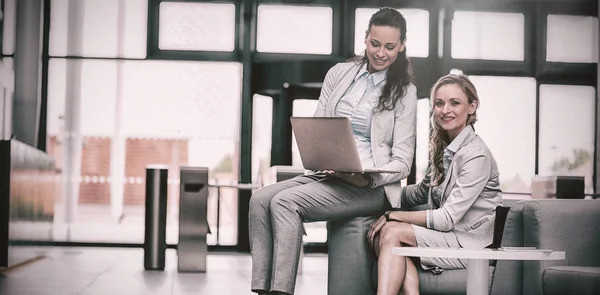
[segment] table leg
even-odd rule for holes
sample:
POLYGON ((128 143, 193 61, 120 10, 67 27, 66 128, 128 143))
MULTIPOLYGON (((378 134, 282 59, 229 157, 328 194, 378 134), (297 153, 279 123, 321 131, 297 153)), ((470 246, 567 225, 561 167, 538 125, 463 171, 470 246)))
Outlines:
POLYGON ((468 259, 467 262, 467 295, 488 295, 489 264, 489 260, 483 259, 468 259))

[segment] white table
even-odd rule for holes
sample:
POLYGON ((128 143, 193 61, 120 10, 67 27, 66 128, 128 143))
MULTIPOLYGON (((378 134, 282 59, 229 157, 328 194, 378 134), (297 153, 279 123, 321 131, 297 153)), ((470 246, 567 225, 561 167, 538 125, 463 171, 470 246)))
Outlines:
POLYGON ((394 255, 398 255, 412 257, 425 257, 454 258, 467 259, 467 295, 481 295, 488 294, 489 278, 489 260, 565 260, 565 251, 527 250, 505 250, 487 249, 439 248, 417 247, 395 247, 391 250, 394 255))

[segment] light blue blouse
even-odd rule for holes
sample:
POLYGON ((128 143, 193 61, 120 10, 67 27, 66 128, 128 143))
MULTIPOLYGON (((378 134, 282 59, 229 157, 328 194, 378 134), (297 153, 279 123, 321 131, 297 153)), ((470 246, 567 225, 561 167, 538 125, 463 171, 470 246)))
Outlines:
POLYGON ((346 117, 350 119, 357 148, 363 169, 374 167, 374 163, 371 146, 371 122, 374 109, 377 105, 386 80, 387 69, 379 72, 369 73, 365 64, 359 71, 349 89, 340 100, 336 106, 335 115, 341 117, 346 117))

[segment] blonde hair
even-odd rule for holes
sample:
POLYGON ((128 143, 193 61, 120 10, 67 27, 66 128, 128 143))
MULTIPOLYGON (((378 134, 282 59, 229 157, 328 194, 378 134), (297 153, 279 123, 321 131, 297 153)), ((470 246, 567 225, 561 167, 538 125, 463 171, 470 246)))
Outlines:
MULTIPOLYGON (((435 106, 435 95, 439 88, 446 85, 456 85, 460 87, 467 97, 469 105, 475 101, 477 102, 477 108, 479 105, 479 99, 476 88, 468 78, 466 75, 450 74, 440 78, 434 85, 431 90, 430 94, 431 114, 430 118, 431 124, 431 132, 429 144, 429 162, 430 166, 429 175, 431 180, 430 182, 430 186, 438 186, 443 180, 445 176, 445 173, 443 165, 443 156, 444 150, 450 142, 447 131, 443 130, 442 128, 435 119, 435 114, 433 110, 435 106)), ((467 125, 473 125, 477 120, 477 115, 476 111, 472 114, 468 114, 466 122, 467 125)))

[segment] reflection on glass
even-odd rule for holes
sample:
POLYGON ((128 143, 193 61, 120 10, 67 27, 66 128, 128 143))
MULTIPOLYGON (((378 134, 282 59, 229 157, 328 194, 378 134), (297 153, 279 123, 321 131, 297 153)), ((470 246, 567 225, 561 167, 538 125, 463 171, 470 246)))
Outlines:
POLYGON ((530 193, 531 180, 535 173, 536 101, 536 82, 534 78, 514 77, 469 76, 477 89, 481 103, 477 112, 478 120, 475 126, 475 130, 488 146, 497 162, 500 173, 500 185, 504 193, 530 193))
POLYGON ((224 3, 192 3, 170 2, 160 2, 159 41, 159 48, 163 50, 193 50, 216 51, 226 51, 230 52, 234 50, 235 40, 235 5, 224 3))
MULTIPOLYGON (((237 183, 237 164, 239 157, 236 151, 239 123, 238 119, 241 90, 241 64, 220 62, 132 61, 123 61, 123 116, 120 127, 126 139, 124 204, 111 204, 110 189, 113 178, 109 171, 111 152, 110 146, 115 130, 114 104, 116 95, 115 82, 115 60, 68 60, 82 63, 81 93, 82 97, 81 116, 81 132, 84 139, 77 220, 71 224, 62 223, 64 211, 60 202, 56 204, 55 240, 118 242, 143 242, 144 224, 144 186, 145 166, 149 164, 169 164, 169 199, 167 223, 167 243, 177 243, 178 221, 179 165, 209 167, 210 184, 226 184, 237 183), (124 215, 115 220, 111 215, 112 206, 122 206, 124 215), (65 236, 68 228, 70 232, 70 237, 65 236)), ((49 71, 48 152, 56 157, 59 168, 63 136, 63 120, 65 105, 65 86, 74 87, 65 81, 66 60, 51 59, 49 71)), ((237 190, 223 188, 220 193, 220 245, 234 245, 237 241, 237 190)), ((216 234, 217 189, 210 188, 208 220, 212 230, 216 234)), ((208 236, 208 244, 216 244, 215 234, 208 236)))
POLYGON ((256 48, 258 52, 287 53, 316 54, 332 54, 333 15, 333 11, 331 7, 284 5, 258 5, 257 36, 257 44, 256 48))
POLYGON ((4 47, 0 49, 4 55, 9 55, 14 53, 16 28, 16 0, 4 0, 3 21, 3 32, 0 36, 2 36, 2 47, 4 47))
POLYGON ((499 13, 485 12, 455 11, 452 23, 452 35, 451 54, 453 58, 458 59, 510 60, 515 61, 524 61, 524 18, 523 14, 517 13, 499 13))
MULTIPOLYGON (((309 117, 313 116, 317 106, 317 100, 307 99, 297 99, 293 101, 293 116, 300 117, 309 117)), ((298 149, 295 137, 292 132, 292 166, 297 167, 303 167, 302 163, 298 149)))
MULTIPOLYGON (((429 43, 429 12, 422 9, 397 9, 405 18, 407 22, 407 39, 406 43, 407 53, 408 57, 428 57, 429 43)), ((365 47, 364 41, 365 39, 365 34, 370 18, 378 9, 372 8, 357 8, 355 12, 354 45, 354 53, 358 55, 364 53, 365 47)))
POLYGON ((593 193, 593 161, 595 151, 594 147, 595 105, 595 88, 588 86, 546 85, 540 85, 540 108, 539 159, 539 174, 543 176, 563 175, 574 176, 585 176, 586 193, 593 193))
POLYGON ((253 108, 252 153, 252 182, 261 185, 268 181, 264 178, 269 177, 269 171, 271 156, 272 127, 273 109, 273 101, 271 97, 256 94, 253 97, 253 108))
MULTIPOLYGON (((79 3, 81 14, 80 18, 81 22, 80 27, 82 31, 81 50, 71 50, 68 54, 77 56, 94 57, 113 57, 146 58, 147 19, 148 1, 144 0, 86 0, 79 3), (123 1, 124 10, 124 23, 122 28, 118 27, 119 1, 123 1), (123 53, 118 55, 118 34, 123 34, 123 53)), ((51 4, 51 17, 49 51, 50 56, 67 56, 67 39, 69 26, 69 0, 53 0, 51 4)))
POLYGON ((598 18, 589 16, 552 15, 548 15, 547 20, 547 33, 546 60, 553 62, 578 62, 593 63, 598 62, 598 18))

